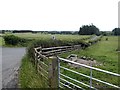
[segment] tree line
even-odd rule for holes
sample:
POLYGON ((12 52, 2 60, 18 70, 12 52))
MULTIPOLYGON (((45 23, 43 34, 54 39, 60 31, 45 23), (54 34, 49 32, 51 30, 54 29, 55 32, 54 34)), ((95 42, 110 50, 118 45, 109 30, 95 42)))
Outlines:
POLYGON ((39 31, 25 30, 1 30, 0 33, 4 33, 3 34, 6 32, 13 33, 31 33, 36 34, 36 33, 49 34, 74 34, 72 35, 78 34, 78 31, 39 31))
POLYGON ((115 28, 111 31, 100 31, 99 28, 92 24, 90 25, 84 25, 79 28, 79 31, 39 31, 25 30, 1 30, 0 33, 4 33, 3 34, 7 32, 12 33, 31 33, 36 34, 36 33, 51 34, 67 34, 78 35, 76 34, 83 35, 93 35, 93 34, 97 35, 101 35, 106 36, 113 35, 117 36, 120 35, 120 28, 115 28))
POLYGON ((80 28, 78 34, 81 35, 94 35, 92 34, 99 35, 107 36, 112 35, 119 36, 120 34, 120 28, 115 28, 111 31, 100 31, 99 28, 92 24, 93 25, 84 25, 81 27, 80 28))

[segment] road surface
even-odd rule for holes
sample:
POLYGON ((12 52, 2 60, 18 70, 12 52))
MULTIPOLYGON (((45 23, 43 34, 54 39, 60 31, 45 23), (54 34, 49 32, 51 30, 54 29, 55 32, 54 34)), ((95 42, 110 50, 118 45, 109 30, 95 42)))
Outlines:
POLYGON ((0 48, 2 48, 2 88, 17 88, 18 86, 18 72, 21 62, 22 57, 25 55, 26 51, 26 49, 24 48, 7 48, 3 47, 3 49, 1 46, 0 48))

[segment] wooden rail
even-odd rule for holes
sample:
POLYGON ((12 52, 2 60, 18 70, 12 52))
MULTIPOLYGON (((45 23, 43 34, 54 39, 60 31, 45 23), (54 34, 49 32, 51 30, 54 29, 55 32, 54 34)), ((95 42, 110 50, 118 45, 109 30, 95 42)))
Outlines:
POLYGON ((58 47, 44 48, 40 47, 34 48, 35 52, 35 65, 38 72, 43 79, 45 83, 46 82, 48 81, 49 82, 45 84, 47 85, 51 88, 57 88, 59 87, 58 84, 59 86, 58 82, 59 84, 58 79, 59 79, 58 76, 58 70, 59 72, 58 63, 59 65, 57 58, 58 57, 53 57, 51 56, 55 56, 64 52, 67 52, 72 50, 81 49, 81 45, 76 45, 72 46, 64 46, 58 47))
POLYGON ((58 47, 44 48, 40 47, 34 48, 36 53, 43 55, 47 57, 53 56, 61 53, 73 50, 80 49, 82 48, 81 45, 74 45, 72 46, 64 46, 58 47))

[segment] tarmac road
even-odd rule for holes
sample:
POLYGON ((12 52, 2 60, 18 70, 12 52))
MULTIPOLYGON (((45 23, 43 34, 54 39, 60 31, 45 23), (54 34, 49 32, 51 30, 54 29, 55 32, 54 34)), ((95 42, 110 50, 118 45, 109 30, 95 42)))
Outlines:
POLYGON ((24 48, 13 48, 0 47, 1 48, 2 48, 2 88, 17 88, 18 86, 18 72, 21 62, 22 57, 25 55, 26 51, 26 49, 24 48))

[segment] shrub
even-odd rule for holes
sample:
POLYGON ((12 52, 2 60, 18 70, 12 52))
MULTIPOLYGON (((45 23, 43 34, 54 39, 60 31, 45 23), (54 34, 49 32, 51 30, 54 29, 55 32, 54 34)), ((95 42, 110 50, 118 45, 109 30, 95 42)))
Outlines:
POLYGON ((108 38, 106 38, 106 41, 108 41, 108 38))
POLYGON ((31 41, 33 40, 21 38, 13 35, 7 35, 3 36, 6 46, 7 45, 14 45, 15 46, 16 45, 27 46, 27 43, 28 45, 30 41, 31 41))
POLYGON ((19 37, 12 35, 6 35, 2 38, 4 38, 6 44, 9 45, 17 45, 19 43, 20 39, 19 37))

